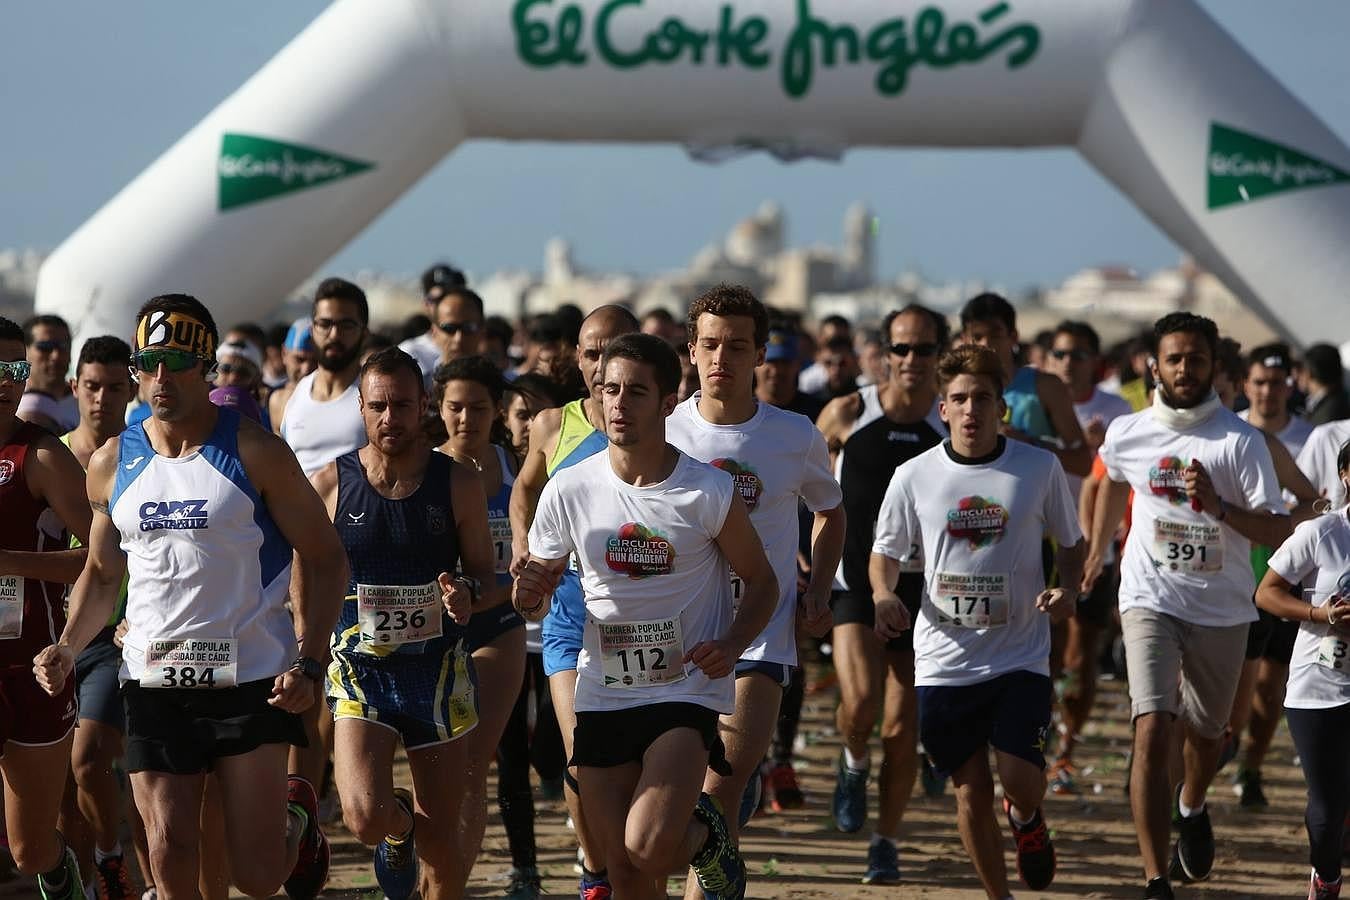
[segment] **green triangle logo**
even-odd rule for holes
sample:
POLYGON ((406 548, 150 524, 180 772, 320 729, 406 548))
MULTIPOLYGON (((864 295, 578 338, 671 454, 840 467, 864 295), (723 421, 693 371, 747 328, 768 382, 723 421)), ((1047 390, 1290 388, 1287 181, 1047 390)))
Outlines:
POLYGON ((218 207, 221 212, 343 179, 374 168, 373 163, 343 157, 325 150, 244 134, 224 133, 218 163, 218 207))
POLYGON ((1350 181, 1350 174, 1334 165, 1287 146, 1217 123, 1212 123, 1207 161, 1208 187, 1208 208, 1212 210, 1235 204, 1246 203, 1262 197, 1294 190, 1331 185, 1350 181))

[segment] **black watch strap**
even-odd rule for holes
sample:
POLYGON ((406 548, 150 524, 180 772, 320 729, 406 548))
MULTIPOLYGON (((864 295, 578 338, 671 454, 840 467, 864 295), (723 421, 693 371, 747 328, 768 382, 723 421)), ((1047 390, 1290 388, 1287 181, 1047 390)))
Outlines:
POLYGON ((292 663, 291 668, 300 672, 300 674, 313 681, 317 682, 321 681, 324 675, 324 667, 319 661, 307 656, 298 656, 292 663))

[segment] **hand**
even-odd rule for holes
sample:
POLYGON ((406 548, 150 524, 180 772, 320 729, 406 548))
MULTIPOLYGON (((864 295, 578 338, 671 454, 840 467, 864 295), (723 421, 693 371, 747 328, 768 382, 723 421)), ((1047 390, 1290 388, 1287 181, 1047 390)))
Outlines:
POLYGON ((1328 599, 1327 609, 1328 615, 1328 623, 1334 630, 1343 635, 1350 635, 1350 599, 1334 595, 1328 599), (1331 624, 1331 618, 1335 618, 1335 625, 1331 624))
POLYGON ((115 629, 113 639, 115 645, 121 649, 124 645, 124 639, 129 630, 129 623, 124 617, 118 624, 115 629))
POLYGON ((1104 568, 1104 563, 1101 555, 1089 554, 1085 561, 1080 582, 1079 590, 1081 594, 1091 593, 1104 568))
POLYGON ((48 695, 55 696, 64 689, 67 679, 73 674, 75 658, 73 651, 67 644, 55 644, 44 648, 34 659, 33 671, 38 684, 48 695))
POLYGON ((693 664, 703 671, 706 676, 711 679, 723 678, 731 675, 737 662, 745 648, 734 646, 730 641, 724 639, 701 642, 689 650, 682 661, 683 664, 693 664))
POLYGON ((442 604, 450 617, 457 625, 464 625, 469 621, 472 611, 472 593, 464 583, 446 572, 442 572, 438 577, 438 583, 442 592, 442 604))
POLYGON ((1203 464, 1197 459, 1183 470, 1183 475, 1186 493, 1191 502, 1192 509, 1197 512, 1205 512, 1217 517, 1222 513, 1222 502, 1203 464))
POLYGON ((1068 592, 1061 588, 1055 588, 1042 591, 1038 596, 1036 602, 1037 610, 1049 615, 1052 622, 1056 624, 1065 621, 1074 613, 1077 603, 1077 594, 1068 592))
POLYGON ((799 594, 797 613, 798 623, 806 633, 815 638, 823 637, 831 629, 833 621, 828 599, 828 590, 814 593, 807 591, 799 594))
POLYGON ((308 709, 316 700, 318 684, 304 675, 299 670, 292 668, 275 677, 272 694, 268 700, 268 704, 291 713, 301 713, 308 709))
POLYGON ((537 561, 531 560, 521 570, 513 583, 512 592, 512 602, 523 617, 532 622, 540 621, 546 616, 549 609, 549 602, 561 577, 561 571, 554 573, 537 561))
POLYGON ((874 596, 875 616, 874 630, 881 639, 888 640, 898 637, 912 626, 911 617, 906 607, 895 593, 888 593, 874 596))
POLYGON ((512 558, 508 570, 513 577, 517 577, 529 561, 530 556, 527 536, 513 536, 512 543, 512 558))

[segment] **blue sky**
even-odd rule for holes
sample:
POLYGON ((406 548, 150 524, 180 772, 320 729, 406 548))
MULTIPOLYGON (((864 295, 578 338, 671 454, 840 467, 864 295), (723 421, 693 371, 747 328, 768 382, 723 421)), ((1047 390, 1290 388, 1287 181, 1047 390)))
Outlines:
MULTIPOLYGON (((567 236, 583 266, 643 273, 681 268, 695 252, 770 198, 785 206, 791 243, 837 242, 843 212, 854 200, 868 203, 880 217, 879 268, 885 276, 913 268, 933 278, 978 277, 1012 286, 1053 283, 1087 264, 1123 263, 1145 271, 1174 263, 1177 248, 1071 151, 863 151, 850 153, 841 164, 810 162, 786 166, 761 155, 714 167, 694 163, 675 147, 508 145, 462 146, 323 268, 336 272, 368 267, 411 273, 442 257, 481 274, 505 267, 539 269, 548 237, 567 236)), ((319 0, 234 0, 230 4, 154 0, 67 3, 22 2, 5 5, 0 72, 0 247, 52 248, 276 52, 328 4, 319 0)), ((1350 33, 1350 1, 1200 0, 1253 55, 1345 140, 1350 140, 1350 76, 1343 42, 1350 33)))

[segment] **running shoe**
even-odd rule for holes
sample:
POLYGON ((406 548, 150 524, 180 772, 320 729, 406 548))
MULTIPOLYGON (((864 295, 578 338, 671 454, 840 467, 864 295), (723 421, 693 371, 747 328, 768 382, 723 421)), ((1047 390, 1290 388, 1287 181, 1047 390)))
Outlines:
POLYGON ((838 761, 837 780, 833 798, 833 814, 837 830, 846 833, 855 833, 863 828, 867 816, 867 802, 866 789, 868 781, 868 771, 859 772, 848 768, 842 750, 838 761))
POLYGON ((66 847, 63 863, 65 885, 61 891, 50 891, 40 875, 37 880, 42 900, 86 900, 82 881, 77 861, 74 852, 71 848, 66 847))
POLYGON ((1235 783, 1241 809, 1249 811, 1263 811, 1270 805, 1264 792, 1261 773, 1256 770, 1244 768, 1239 770, 1235 783))
POLYGON ((1157 876, 1147 882, 1142 896, 1147 900, 1175 900, 1175 895, 1167 878, 1163 876, 1157 876))
POLYGON ((763 779, 758 767, 751 775, 743 791, 738 811, 738 823, 740 828, 744 828, 759 810, 763 801, 763 779))
POLYGON ((117 854, 95 864, 99 900, 132 900, 135 896, 128 869, 122 855, 117 854))
POLYGON ((706 793, 701 793, 693 814, 708 827, 710 837, 704 847, 690 863, 707 900, 743 900, 746 888, 746 870, 739 852, 730 837, 721 805, 717 800, 706 793))
POLYGON ((898 863, 898 850, 892 841, 879 837, 870 843, 867 856, 868 868, 862 879, 863 884, 893 885, 900 883, 901 879, 898 863))
POLYGON ((1037 810, 1032 821, 1020 827, 1013 820, 1011 811, 1012 803, 1004 796, 1003 805, 1016 845, 1017 872, 1029 889, 1036 891, 1045 889, 1053 880, 1056 868, 1056 855, 1046 824, 1040 810, 1037 810))
POLYGON ((1341 891, 1342 879, 1338 879, 1333 882, 1327 882, 1322 880, 1314 869, 1311 874, 1308 896, 1308 900, 1338 900, 1341 891))
POLYGON ((612 888, 605 874, 583 873, 579 883, 579 900, 611 900, 612 894, 612 888))
POLYGON ((1074 795, 1080 793, 1075 777, 1076 767, 1066 758, 1060 757, 1051 765, 1048 778, 1050 792, 1059 795, 1074 795))
POLYGON ((923 789, 926 796, 932 799, 940 798, 944 795, 947 779, 937 771, 927 753, 921 753, 920 761, 921 765, 920 773, 923 789))
MULTIPOLYGON (((407 900, 417 892, 420 882, 420 864, 416 853, 414 828, 410 828, 402 838, 387 836, 376 846, 374 853, 374 867, 376 879, 387 900, 407 900)), ((413 818, 413 798, 406 789, 394 788, 395 801, 413 818)))
POLYGON ((786 811, 801 809, 804 805, 804 795, 797 778, 795 770, 790 762, 780 762, 772 765, 767 774, 768 788, 772 809, 779 813, 786 811))
MULTIPOLYGON (((1174 848, 1174 862, 1180 869, 1187 881, 1200 881, 1209 877, 1213 866, 1215 851, 1215 843, 1209 813, 1207 807, 1198 813, 1181 818, 1178 825, 1179 836, 1174 848)), ((1176 792, 1176 803, 1179 813, 1179 800, 1181 788, 1179 783, 1176 792)))
POLYGON ((541 878, 536 867, 531 866, 522 868, 512 867, 508 874, 509 882, 504 895, 509 900, 538 900, 542 894, 541 878))
POLYGON ((301 838, 297 860, 294 868, 284 884, 285 893, 293 900, 312 900, 325 886, 328 878, 331 854, 330 847, 321 827, 314 788, 309 781, 299 776, 291 775, 288 780, 288 806, 304 813, 307 821, 306 829, 301 838))

